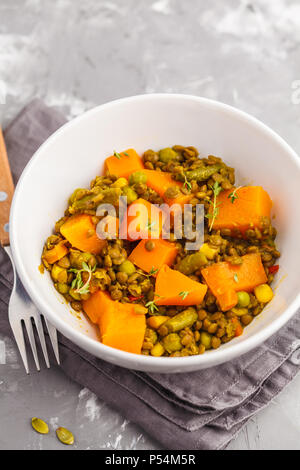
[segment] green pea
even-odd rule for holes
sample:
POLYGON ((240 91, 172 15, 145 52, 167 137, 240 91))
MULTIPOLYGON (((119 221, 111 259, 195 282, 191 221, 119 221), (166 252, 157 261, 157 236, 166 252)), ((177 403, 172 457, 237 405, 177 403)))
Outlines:
POLYGON ((248 293, 244 291, 239 291, 241 292, 237 292, 238 300, 238 304, 236 305, 240 308, 248 307, 248 306, 250 303, 250 297, 248 293))
POLYGON ((159 151, 159 160, 164 163, 167 163, 177 158, 177 154, 173 149, 169 148, 165 148, 159 151))
POLYGON ((127 204, 129 205, 135 201, 138 197, 137 193, 130 187, 128 186, 126 186, 122 188, 122 195, 127 197, 127 204))
POLYGON ((135 273, 136 270, 134 264, 128 260, 125 260, 119 267, 119 271, 128 274, 126 275, 130 275, 134 273, 135 273))
POLYGON ((131 185, 136 184, 144 184, 147 182, 147 178, 146 174, 142 171, 136 171, 131 174, 129 178, 129 182, 131 185))

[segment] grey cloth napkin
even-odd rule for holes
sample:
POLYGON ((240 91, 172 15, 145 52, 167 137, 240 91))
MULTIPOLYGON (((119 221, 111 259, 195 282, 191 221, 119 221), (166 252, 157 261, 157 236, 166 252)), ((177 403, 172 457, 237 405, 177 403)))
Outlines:
MULTIPOLYGON (((112 365, 96 358, 84 351, 59 334, 61 367, 69 377, 90 390, 118 410, 129 420, 138 424, 165 448, 177 450, 223 449, 244 425, 250 417, 263 408, 291 381, 300 368, 300 313, 297 313, 288 324, 261 346, 238 359, 217 367, 193 373, 179 374, 148 374, 129 370, 112 365)), ((26 107, 5 131, 5 138, 14 179, 17 181, 24 167, 35 151, 46 138, 66 121, 54 108, 47 108, 40 100, 35 100, 26 107)), ((12 286, 12 269, 5 252, 1 247, 0 252, 0 333, 12 336, 7 317, 7 307, 12 286)))

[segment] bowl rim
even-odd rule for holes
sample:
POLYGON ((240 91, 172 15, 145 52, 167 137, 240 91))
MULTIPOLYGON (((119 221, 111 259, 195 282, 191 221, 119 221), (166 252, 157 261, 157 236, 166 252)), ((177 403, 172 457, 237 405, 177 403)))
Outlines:
POLYGON ((293 316, 300 304, 300 290, 294 300, 284 311, 280 316, 253 335, 238 343, 233 342, 226 349, 220 348, 206 352, 207 354, 175 358, 146 356, 123 351, 107 346, 75 329, 69 325, 49 308, 46 298, 41 296, 27 275, 25 266, 23 262, 21 248, 18 244, 15 226, 18 213, 19 202, 22 198, 22 189, 31 170, 38 162, 45 149, 61 134, 70 127, 86 119, 102 110, 137 101, 150 101, 154 99, 168 101, 176 100, 185 102, 189 101, 215 109, 249 124, 263 132, 283 148, 300 172, 300 159, 296 153, 283 138, 261 121, 245 112, 222 102, 187 94, 169 93, 153 93, 136 95, 115 100, 99 105, 78 116, 65 124, 52 134, 38 149, 29 161, 24 169, 16 187, 12 203, 10 215, 10 243, 17 272, 25 288, 32 300, 38 308, 46 317, 62 334, 87 351, 99 350, 99 356, 104 359, 124 367, 124 361, 128 368, 143 370, 155 370, 160 373, 169 373, 187 370, 194 370, 211 367, 229 361, 246 353, 266 340, 275 333, 293 316))

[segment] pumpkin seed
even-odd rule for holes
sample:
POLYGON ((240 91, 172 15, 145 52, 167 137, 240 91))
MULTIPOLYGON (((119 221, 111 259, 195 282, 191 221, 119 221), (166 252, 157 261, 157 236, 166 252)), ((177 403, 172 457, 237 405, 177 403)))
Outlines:
POLYGON ((74 442, 74 437, 71 431, 63 427, 60 427, 56 429, 56 434, 58 438, 63 444, 68 445, 72 445, 74 442))
POLYGON ((46 422, 38 418, 34 417, 31 421, 32 426, 36 432, 40 433, 41 434, 48 434, 49 432, 49 428, 46 422))

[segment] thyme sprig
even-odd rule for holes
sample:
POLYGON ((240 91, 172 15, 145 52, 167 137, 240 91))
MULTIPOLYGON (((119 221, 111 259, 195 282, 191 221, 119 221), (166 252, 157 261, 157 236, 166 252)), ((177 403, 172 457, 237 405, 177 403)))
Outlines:
POLYGON ((76 274, 76 278, 72 281, 71 288, 74 289, 74 292, 79 294, 82 295, 90 293, 89 288, 89 284, 91 280, 92 276, 92 273, 96 270, 96 266, 92 268, 85 262, 82 262, 82 269, 77 269, 73 268, 69 269, 69 272, 76 274), (85 283, 84 283, 82 279, 82 275, 83 271, 88 273, 88 278, 85 283))
MULTIPOLYGON (((155 302, 155 300, 154 300, 147 302, 145 305, 146 308, 148 308, 149 312, 153 314, 156 312, 160 311, 159 310, 155 302)), ((154 293, 154 296, 162 298, 159 294, 154 293)))
POLYGON ((119 159, 120 161, 121 157, 120 153, 119 153, 114 150, 114 156, 118 159, 119 159))
POLYGON ((192 189, 192 185, 190 181, 189 182, 186 175, 183 171, 184 182, 183 187, 186 188, 190 193, 192 189))
POLYGON ((216 180, 213 186, 208 186, 212 189, 214 197, 212 202, 210 199, 209 203, 213 206, 212 211, 212 213, 205 215, 205 217, 211 219, 209 226, 209 231, 211 231, 213 227, 215 220, 219 213, 219 209, 220 203, 217 203, 217 198, 220 193, 223 189, 219 184, 216 180))
POLYGON ((155 269, 155 268, 153 265, 148 274, 143 272, 138 271, 139 274, 145 276, 147 278, 151 278, 149 277, 153 276, 158 273, 159 269, 155 269))
MULTIPOLYGON (((122 157, 122 155, 116 151, 114 149, 114 156, 118 159, 120 160, 122 157)), ((122 152, 123 154, 124 155, 128 157, 129 157, 129 154, 126 152, 122 152)))
POLYGON ((238 197, 239 197, 237 193, 238 189, 242 188, 241 187, 241 186, 238 187, 233 190, 235 191, 233 191, 228 195, 228 199, 232 199, 231 200, 232 205, 238 197))
POLYGON ((183 291, 179 293, 179 296, 182 297, 183 300, 185 300, 185 298, 191 293, 188 291, 183 291))

